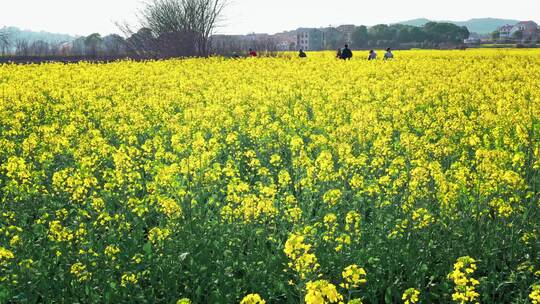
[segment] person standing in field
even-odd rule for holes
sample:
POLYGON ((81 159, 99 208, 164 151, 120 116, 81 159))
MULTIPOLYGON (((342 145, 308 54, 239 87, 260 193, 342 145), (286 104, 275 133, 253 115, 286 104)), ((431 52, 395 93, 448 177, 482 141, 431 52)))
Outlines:
POLYGON ((384 56, 384 60, 389 60, 394 58, 394 56, 390 48, 387 48, 386 52, 384 56))
POLYGON ((257 57, 257 52, 254 50, 250 48, 249 51, 248 56, 251 57, 257 57))
POLYGON ((299 52, 299 57, 302 58, 306 58, 307 56, 307 54, 302 50, 304 49, 300 49, 299 52))
POLYGON ((348 60, 352 58, 353 56, 353 54, 348 45, 346 44, 344 48, 341 53, 341 59, 346 60, 348 60))
POLYGON ((377 58, 377 54, 374 50, 370 50, 368 58, 368 60, 376 60, 377 58))
POLYGON ((342 59, 342 52, 341 48, 338 48, 336 55, 336 58, 341 59, 342 59))

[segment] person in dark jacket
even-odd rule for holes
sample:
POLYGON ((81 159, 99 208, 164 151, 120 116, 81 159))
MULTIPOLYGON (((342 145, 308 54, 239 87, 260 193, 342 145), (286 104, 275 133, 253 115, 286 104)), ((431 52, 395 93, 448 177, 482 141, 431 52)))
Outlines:
POLYGON ((307 55, 301 48, 299 51, 299 57, 302 58, 306 58, 307 56, 307 55))
POLYGON ((341 53, 341 59, 345 60, 349 60, 350 59, 353 57, 353 54, 348 45, 345 45, 345 46, 341 53))

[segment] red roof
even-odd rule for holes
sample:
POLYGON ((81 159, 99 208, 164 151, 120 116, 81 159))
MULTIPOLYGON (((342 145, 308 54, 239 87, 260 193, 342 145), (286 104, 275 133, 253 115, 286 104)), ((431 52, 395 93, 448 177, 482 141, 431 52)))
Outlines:
POLYGON ((529 28, 537 28, 538 26, 538 24, 536 22, 532 21, 523 21, 519 22, 516 26, 523 26, 529 28))

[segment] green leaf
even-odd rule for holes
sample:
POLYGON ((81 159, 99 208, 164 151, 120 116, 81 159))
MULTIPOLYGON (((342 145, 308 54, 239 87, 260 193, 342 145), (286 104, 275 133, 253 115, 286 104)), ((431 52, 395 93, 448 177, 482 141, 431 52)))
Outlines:
POLYGON ((388 287, 385 292, 385 303, 388 304, 392 304, 393 302, 393 294, 392 287, 388 287))
POLYGON ((143 247, 143 251, 147 254, 145 255, 151 255, 152 253, 152 247, 151 243, 147 242, 143 247))
POLYGON ((187 257, 189 254, 190 253, 186 252, 181 254, 180 255, 180 261, 184 261, 187 257))

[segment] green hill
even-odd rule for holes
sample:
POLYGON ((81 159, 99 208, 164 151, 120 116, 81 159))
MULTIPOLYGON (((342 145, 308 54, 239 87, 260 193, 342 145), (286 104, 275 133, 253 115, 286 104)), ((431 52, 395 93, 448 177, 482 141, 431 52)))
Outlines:
POLYGON ((417 18, 419 19, 414 19, 406 21, 396 23, 399 24, 400 24, 412 26, 422 26, 431 21, 433 21, 425 18, 417 18))

